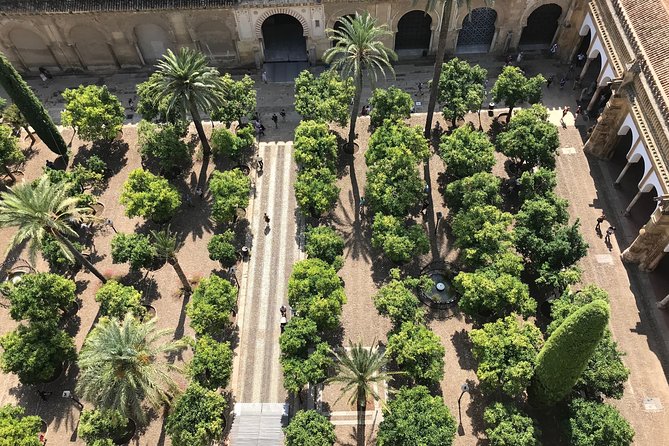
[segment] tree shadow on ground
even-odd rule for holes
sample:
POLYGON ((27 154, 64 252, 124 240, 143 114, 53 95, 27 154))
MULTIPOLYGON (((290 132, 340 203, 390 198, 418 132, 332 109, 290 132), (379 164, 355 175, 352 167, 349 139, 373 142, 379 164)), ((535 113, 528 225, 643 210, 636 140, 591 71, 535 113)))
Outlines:
POLYGON ((483 419, 483 413, 485 409, 491 402, 489 398, 482 394, 480 388, 475 380, 471 379, 467 379, 466 382, 470 389, 467 395, 463 395, 461 402, 462 416, 467 416, 471 420, 472 432, 473 435, 478 436, 484 434, 485 426, 483 419), (466 397, 469 397, 469 401, 467 401, 466 397))
POLYGON ((474 370, 476 363, 472 353, 472 347, 473 345, 469 337, 467 330, 463 329, 453 333, 451 337, 451 341, 455 349, 457 355, 460 368, 464 370, 474 370))
POLYGON ((101 143, 83 144, 79 146, 76 153, 72 159, 72 165, 81 164, 85 164, 85 161, 94 155, 100 157, 106 164, 105 180, 107 180, 120 172, 126 165, 128 160, 126 156, 130 146, 125 142, 121 140, 113 140, 115 141, 101 143))

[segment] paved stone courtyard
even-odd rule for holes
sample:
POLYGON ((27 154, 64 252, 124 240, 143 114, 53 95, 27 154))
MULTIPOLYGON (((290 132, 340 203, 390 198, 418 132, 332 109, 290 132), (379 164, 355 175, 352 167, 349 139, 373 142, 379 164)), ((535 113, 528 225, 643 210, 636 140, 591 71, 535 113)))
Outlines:
MULTIPOLYGON (((634 194, 624 187, 615 190, 612 184, 620 168, 613 163, 585 156, 582 149, 584 128, 592 124, 569 115, 560 131, 561 147, 557 161, 558 193, 569 200, 571 217, 581 219, 583 236, 590 245, 588 256, 581 261, 584 283, 595 283, 609 292, 612 305, 611 331, 627 355, 623 360, 632 371, 622 400, 612 402, 635 427, 635 445, 654 446, 669 438, 666 408, 669 401, 668 382, 669 320, 654 304, 668 292, 657 272, 648 274, 621 262, 619 256, 639 229, 635 218, 622 217, 622 211, 634 194), (617 230, 610 248, 593 232, 594 220, 603 210, 617 230)), ((259 147, 265 166, 263 174, 255 178, 255 194, 247 213, 252 253, 250 260, 238 266, 236 273, 241 289, 237 320, 239 340, 232 384, 236 403, 281 403, 286 401, 278 360, 279 306, 285 302, 286 284, 293 263, 301 258, 302 223, 296 213, 293 189, 292 134, 299 120, 292 107, 292 84, 262 84, 257 77, 259 113, 269 123, 269 115, 285 107, 289 117, 275 130, 270 122, 259 147), (262 217, 266 212, 272 221, 267 232, 262 217)), ((346 238, 345 263, 339 274, 344 280, 348 303, 344 306, 342 339, 371 345, 375 340, 385 343, 390 322, 378 315, 371 299, 388 275, 391 265, 371 250, 369 224, 360 220, 354 204, 364 192, 365 178, 364 150, 366 146, 368 118, 362 117, 358 124, 360 151, 353 156, 341 156, 340 200, 331 222, 346 238)), ((99 227, 92 250, 97 265, 105 275, 119 277, 143 290, 157 311, 159 326, 175 329, 175 337, 192 336, 184 311, 186 302, 178 293, 179 282, 168 265, 143 277, 128 274, 127 265, 111 265, 110 241, 114 233, 109 228, 99 227)), ((73 402, 60 396, 62 390, 74 388, 74 365, 56 382, 38 387, 54 394, 43 402, 33 388, 21 386, 14 375, 0 375, 0 403, 17 402, 49 422, 49 445, 84 444, 75 437, 80 411, 73 402)), ((440 336, 446 348, 446 377, 440 385, 444 400, 457 418, 461 383, 477 381, 466 335, 473 325, 454 309, 429 312, 430 328, 440 336)), ((210 203, 206 198, 178 214, 172 225, 185 244, 177 256, 187 276, 196 280, 221 267, 208 258, 206 245, 215 229, 209 221, 210 203)), ((100 200, 105 206, 102 217, 112 219, 117 230, 130 233, 145 222, 125 217, 118 201, 121 186, 131 170, 140 166, 135 125, 138 116, 133 115, 124 129, 124 144, 105 156, 114 174, 100 200)), ((49 111, 59 119, 59 91, 83 83, 106 83, 116 91, 125 106, 145 73, 96 78, 62 77, 42 86, 39 79, 31 81, 42 98, 49 98, 49 111)), ((326 387, 322 393, 323 406, 331 413, 341 445, 355 445, 355 411, 338 394, 337 388, 326 387)), ((475 445, 482 436, 483 397, 475 392, 462 398, 462 433, 456 436, 455 445, 475 445)), ((79 348, 97 317, 97 305, 92 298, 100 283, 91 275, 81 272, 76 276, 81 300, 76 341, 79 348)), ((410 122, 421 125, 428 96, 418 97, 416 83, 430 78, 431 66, 400 65, 397 79, 378 86, 394 84, 412 93, 420 103, 410 122)), ((427 164, 434 206, 425 223, 433 235, 436 211, 446 212, 437 182, 444 165, 435 153, 427 164)), ((558 126, 563 105, 575 108, 574 93, 568 85, 563 91, 554 86, 545 92, 545 104, 551 112, 551 120, 558 126)), ((453 256, 441 224, 430 253, 403 268, 413 274, 434 258, 453 256)), ((170 445, 163 431, 163 418, 157 415, 133 445, 170 445)), ((26 166, 24 179, 30 180, 39 176, 46 160, 56 159, 40 142, 26 166)), ((529 75, 540 71, 547 75, 563 73, 564 68, 552 62, 529 60, 525 68, 529 75)), ((185 194, 194 191, 201 165, 198 161, 177 187, 185 194)), ((370 406, 367 415, 367 435, 369 439, 380 421, 378 407, 370 406)), ((96 152, 97 148, 73 138, 73 158, 96 152)), ((0 308, 0 333, 15 328, 5 308, 0 308)), ((502 65, 497 61, 486 61, 491 86, 502 65)), ((0 245, 5 246, 12 231, 0 230, 0 245)), ((484 111, 481 122, 486 129, 492 121, 484 111)), ((503 176, 502 156, 493 173, 503 176)), ((46 271, 46 264, 39 258, 37 270, 46 271)), ((173 360, 179 364, 189 359, 186 354, 173 360)), ((466 119, 478 125, 478 117, 474 113, 466 119)), ((64 129, 64 138, 69 142, 71 129, 64 129)), ((207 175, 217 166, 210 162, 207 175)))

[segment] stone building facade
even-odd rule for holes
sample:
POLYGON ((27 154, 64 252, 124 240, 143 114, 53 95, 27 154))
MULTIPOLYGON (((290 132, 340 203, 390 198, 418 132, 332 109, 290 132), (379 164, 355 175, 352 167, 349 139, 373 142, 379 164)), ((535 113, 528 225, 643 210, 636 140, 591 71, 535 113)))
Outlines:
POLYGON ((632 198, 624 212, 628 217, 632 212, 644 222, 635 239, 623 254, 623 260, 638 264, 643 270, 653 270, 669 250, 669 175, 668 167, 669 152, 669 0, 590 0, 586 14, 577 29, 582 40, 578 47, 587 57, 581 76, 586 78, 589 72, 594 74, 596 89, 587 109, 601 112, 585 146, 585 151, 603 158, 624 160, 614 184, 618 187, 626 177, 633 177, 632 198))
POLYGON ((401 59, 423 57, 436 51, 441 26, 448 26, 448 53, 484 53, 501 54, 521 48, 527 50, 545 49, 558 42, 560 48, 570 48, 579 37, 575 31, 586 10, 586 0, 498 0, 490 7, 482 0, 472 0, 472 12, 453 3, 444 20, 441 10, 424 14, 424 1, 278 0, 121 0, 113 2, 98 0, 5 0, 0 3, 0 49, 22 70, 33 73, 39 67, 56 70, 108 71, 149 67, 169 48, 191 47, 199 49, 209 56, 213 63, 221 67, 246 66, 260 67, 266 61, 303 61, 315 65, 330 44, 324 31, 335 26, 341 17, 367 10, 393 31, 386 44, 398 50, 401 59))
POLYGON ((482 53, 501 55, 511 52, 545 50, 558 43, 558 58, 569 62, 582 58, 580 78, 591 116, 597 116, 584 150, 603 158, 625 157, 615 184, 636 175, 639 183, 625 212, 645 215, 638 236, 624 253, 624 259, 651 271, 669 249, 669 78, 669 0, 496 0, 492 6, 484 0, 471 0, 471 11, 453 1, 444 15, 441 10, 424 13, 424 0, 372 1, 346 0, 66 0, 3 0, 0 4, 0 48, 21 71, 35 73, 40 66, 53 71, 82 71, 109 72, 131 69, 149 69, 167 48, 191 47, 201 50, 219 67, 259 67, 268 62, 298 62, 315 65, 329 45, 325 30, 336 27, 341 17, 367 10, 392 31, 385 44, 397 50, 401 60, 428 57, 436 51, 441 26, 447 26, 447 54, 482 53))

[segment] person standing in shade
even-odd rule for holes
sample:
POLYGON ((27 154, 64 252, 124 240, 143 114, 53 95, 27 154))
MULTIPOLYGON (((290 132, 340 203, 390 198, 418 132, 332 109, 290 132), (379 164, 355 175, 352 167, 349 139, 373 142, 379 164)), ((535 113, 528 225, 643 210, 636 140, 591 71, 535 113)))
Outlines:
POLYGON ((266 84, 268 83, 267 75, 266 71, 263 70, 261 76, 262 82, 266 84))
POLYGON ((517 56, 516 61, 516 62, 519 66, 522 61, 524 56, 524 55, 522 51, 520 51, 517 56))
POLYGON ((282 122, 285 122, 286 120, 286 113, 285 109, 282 108, 280 114, 282 118, 282 122))
POLYGON ((566 83, 567 79, 566 77, 562 77, 559 83, 560 87, 560 89, 563 89, 566 83))
POLYGON ((275 125, 275 129, 276 127, 278 130, 278 118, 276 114, 277 113, 274 113, 271 118, 275 125))
POLYGON ((552 83, 554 79, 554 76, 552 75, 547 79, 546 86, 548 88, 550 88, 550 86, 552 83))
POLYGON ((606 231, 605 240, 604 238, 605 243, 610 243, 611 241, 610 242, 611 235, 613 235, 615 233, 616 229, 614 226, 610 226, 606 231))
POLYGON ((558 45, 556 42, 550 49, 551 56, 554 57, 556 54, 558 50, 558 45))

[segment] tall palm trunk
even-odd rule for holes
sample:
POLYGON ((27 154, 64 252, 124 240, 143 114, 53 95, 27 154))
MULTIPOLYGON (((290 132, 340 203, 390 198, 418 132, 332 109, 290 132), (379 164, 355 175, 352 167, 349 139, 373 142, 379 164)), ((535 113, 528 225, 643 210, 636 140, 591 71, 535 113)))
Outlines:
POLYGON ((60 241, 63 242, 73 255, 86 269, 97 277, 103 284, 107 282, 107 280, 88 259, 87 260, 70 241, 65 237, 63 237, 58 234, 52 233, 52 235, 60 241))
POLYGON ((365 446, 365 432, 366 428, 365 424, 366 404, 366 395, 363 389, 362 393, 359 391, 357 399, 357 446, 365 446))
POLYGON ((211 153, 211 148, 207 139, 204 129, 202 125, 201 118, 199 111, 195 103, 191 100, 189 105, 190 113, 197 131, 200 140, 203 148, 203 156, 208 159, 211 153))
POLYGON ((355 81, 355 88, 354 100, 352 106, 350 117, 350 127, 348 139, 348 147, 349 153, 354 153, 354 146, 356 125, 358 113, 360 106, 362 90, 362 71, 358 70, 355 81))
POLYGON ((192 291, 190 284, 184 272, 176 258, 173 258, 167 261, 173 266, 176 273, 179 278, 186 293, 190 294, 192 291))
POLYGON ((432 126, 433 116, 437 101, 440 76, 441 75, 446 48, 448 29, 452 7, 452 1, 443 1, 442 20, 440 30, 432 80, 424 133, 426 138, 430 137, 432 126))

